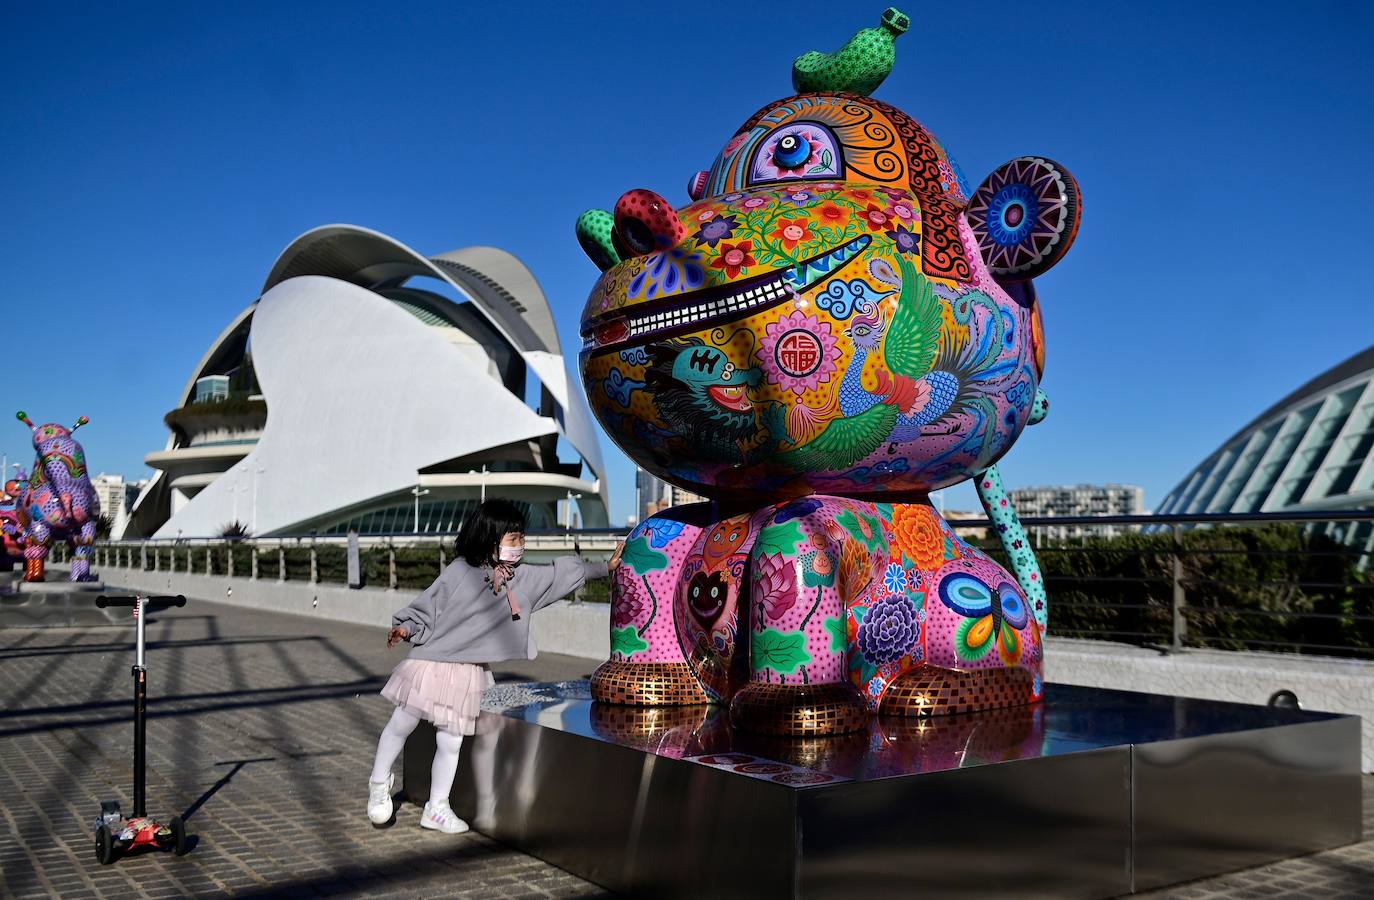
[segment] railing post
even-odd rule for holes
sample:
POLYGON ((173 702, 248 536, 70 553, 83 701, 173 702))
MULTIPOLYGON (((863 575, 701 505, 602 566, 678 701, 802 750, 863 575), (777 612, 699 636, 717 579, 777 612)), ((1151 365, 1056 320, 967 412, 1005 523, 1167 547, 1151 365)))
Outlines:
POLYGON ((250 569, 251 567, 250 580, 254 581, 258 580, 259 574, 259 561, 258 557, 259 553, 256 543, 251 548, 250 569))
POLYGON ((395 591, 398 586, 395 549, 394 545, 389 539, 388 544, 389 574, 389 589, 395 591))
POLYGON ((232 578, 234 574, 234 543, 230 542, 226 548, 226 575, 232 578))
POLYGON ((208 576, 212 575, 212 548, 208 543, 205 550, 205 575, 208 576))
POLYGON ((1175 523, 1171 528, 1172 537, 1171 548, 1171 590, 1172 636, 1171 645, 1174 650, 1182 650, 1186 639, 1187 624, 1183 612, 1186 602, 1185 591, 1182 579, 1183 574, 1181 536, 1181 526, 1175 523))
POLYGON ((312 544, 310 550, 310 583, 314 584, 318 583, 318 559, 316 546, 312 538, 312 544))
POLYGON ((278 549, 279 560, 278 573, 278 582, 286 582, 286 577, 285 547, 284 542, 279 542, 278 549))
POLYGON ((442 543, 440 543, 439 550, 439 571, 441 575, 446 567, 446 555, 442 543))

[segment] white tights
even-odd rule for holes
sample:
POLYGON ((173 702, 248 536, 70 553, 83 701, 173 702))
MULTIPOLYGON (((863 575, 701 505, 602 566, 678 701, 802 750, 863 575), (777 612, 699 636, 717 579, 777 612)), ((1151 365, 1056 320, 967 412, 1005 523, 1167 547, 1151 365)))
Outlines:
MULTIPOLYGON (((406 738, 414 731, 421 719, 398 706, 380 736, 371 781, 380 783, 386 780, 396 759, 402 752, 406 738)), ((430 804, 447 803, 455 776, 463 735, 439 728, 436 734, 437 745, 431 769, 430 804)))

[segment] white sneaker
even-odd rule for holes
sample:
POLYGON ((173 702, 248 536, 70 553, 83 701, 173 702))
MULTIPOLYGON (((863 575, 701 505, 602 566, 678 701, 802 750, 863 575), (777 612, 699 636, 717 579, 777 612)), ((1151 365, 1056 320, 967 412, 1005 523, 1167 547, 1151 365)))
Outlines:
POLYGON ((375 827, 381 827, 386 825, 391 821, 393 813, 393 803, 391 794, 394 782, 394 774, 389 774, 385 782, 375 782, 369 781, 369 799, 367 809, 367 814, 369 819, 375 827))
POLYGON ((459 834, 469 830, 469 825, 454 813, 448 803, 445 801, 440 803, 427 802, 420 822, 421 827, 438 831, 449 834, 459 834))

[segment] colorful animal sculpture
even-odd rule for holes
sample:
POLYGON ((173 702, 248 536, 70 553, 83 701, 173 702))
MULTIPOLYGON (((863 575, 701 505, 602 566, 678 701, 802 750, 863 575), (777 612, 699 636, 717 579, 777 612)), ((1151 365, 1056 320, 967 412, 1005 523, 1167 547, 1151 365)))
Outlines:
POLYGON ((7 571, 17 562, 22 561, 23 556, 25 521, 18 503, 19 497, 27 485, 28 475, 21 470, 13 478, 3 483, 3 490, 0 494, 0 567, 7 571))
POLYGON ((603 273, 591 292, 582 321, 581 370, 591 407, 616 444, 654 475, 709 498, 709 502, 662 511, 634 528, 612 590, 612 658, 596 671, 591 688, 598 701, 636 705, 730 703, 732 721, 743 729, 775 734, 833 734, 858 729, 872 712, 918 716, 1032 704, 1042 696, 1042 639, 1048 615, 1040 572, 995 467, 1026 427, 1045 415, 1043 326, 1032 280, 1060 260, 1076 236, 1080 209, 1079 188, 1063 167, 1044 157, 1023 157, 1002 165, 972 190, 945 148, 916 119, 869 95, 893 66, 894 39, 908 28, 908 17, 891 8, 836 54, 807 53, 793 64, 795 95, 769 104, 747 120, 708 169, 689 179, 690 203, 678 209, 650 190, 631 190, 610 211, 590 210, 577 221, 578 240, 603 273), (932 506, 928 493, 972 478, 1016 574, 956 534, 932 506))
POLYGON ((90 420, 81 416, 70 430, 54 422, 35 426, 21 410, 15 416, 31 429, 36 458, 29 481, 19 497, 18 505, 25 519, 25 582, 44 581, 45 562, 54 541, 65 540, 74 549, 70 577, 73 582, 90 580, 90 564, 100 510, 99 501, 88 475, 83 449, 71 434, 90 420))

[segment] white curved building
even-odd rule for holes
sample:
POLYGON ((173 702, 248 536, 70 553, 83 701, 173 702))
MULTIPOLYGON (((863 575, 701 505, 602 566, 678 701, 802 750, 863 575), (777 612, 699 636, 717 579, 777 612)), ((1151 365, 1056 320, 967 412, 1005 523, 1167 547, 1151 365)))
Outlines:
POLYGON ((419 532, 451 532, 486 492, 515 500, 528 508, 531 528, 556 526, 559 506, 574 497, 584 526, 607 525, 608 500, 594 425, 577 381, 568 377, 549 304, 533 275, 513 255, 491 247, 465 248, 429 259, 385 235, 355 226, 331 225, 310 231, 293 242, 273 265, 260 298, 234 318, 202 358, 166 419, 170 432, 166 447, 145 457, 158 472, 135 503, 126 536, 215 536, 236 521, 254 535, 411 532, 419 499, 419 532))
MULTIPOLYGON (((1307 382, 1267 409, 1221 445, 1169 492, 1157 511, 1161 514, 1284 512, 1374 508, 1374 347, 1370 347, 1307 382)), ((1346 537, 1352 543, 1370 543, 1371 523, 1363 523, 1346 537)))

